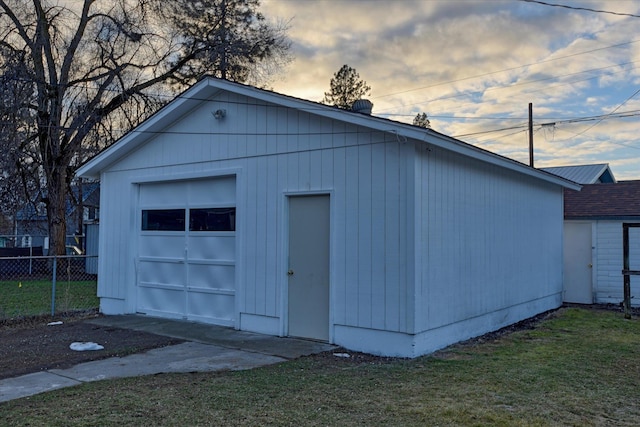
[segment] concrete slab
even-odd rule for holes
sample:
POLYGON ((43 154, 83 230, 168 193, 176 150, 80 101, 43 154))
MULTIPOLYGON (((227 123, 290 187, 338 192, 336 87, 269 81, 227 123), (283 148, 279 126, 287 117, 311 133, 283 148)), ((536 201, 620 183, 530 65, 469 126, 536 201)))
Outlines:
POLYGON ((151 350, 147 352, 83 363, 67 369, 58 369, 30 374, 19 377, 0 380, 0 402, 8 401, 86 382, 117 378, 176 372, 199 372, 249 369, 261 366, 278 363, 303 356, 336 349, 337 347, 330 344, 308 340, 278 337, 234 330, 230 328, 190 322, 155 318, 137 315, 125 315, 123 316, 107 316, 90 320, 91 324, 143 331, 183 339, 185 343, 151 350))
POLYGON ((113 316, 106 316, 90 320, 89 322, 98 325, 123 328, 153 333, 191 341, 268 354, 288 359, 294 359, 299 357, 334 350, 336 346, 324 342, 286 337, 287 338, 235 330, 233 328, 179 320, 158 318, 141 315, 117 315, 113 316))
POLYGON ((67 369, 53 369, 48 372, 80 382, 89 382, 107 379, 177 372, 200 372, 249 369, 257 367, 286 361, 286 359, 258 353, 229 349, 213 345, 191 342, 165 347, 123 357, 117 357, 84 363, 67 369))
POLYGON ((47 372, 38 372, 18 377, 6 379, 0 381, 0 402, 3 402, 53 390, 76 385, 82 383, 74 379, 62 377, 58 375, 47 372))

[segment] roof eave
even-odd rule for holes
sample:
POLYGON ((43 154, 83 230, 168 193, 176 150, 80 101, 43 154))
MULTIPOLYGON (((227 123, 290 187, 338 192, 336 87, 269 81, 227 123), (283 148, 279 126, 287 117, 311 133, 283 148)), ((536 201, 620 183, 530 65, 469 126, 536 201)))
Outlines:
POLYGON ((524 164, 463 142, 435 131, 388 120, 365 114, 353 112, 252 87, 220 79, 204 78, 114 144, 79 168, 76 175, 87 178, 96 178, 107 167, 133 150, 167 125, 164 120, 167 116, 193 108, 205 98, 213 97, 217 92, 226 90, 262 101, 313 113, 323 117, 366 127, 380 131, 394 133, 400 138, 410 139, 420 143, 428 144, 488 163, 499 166, 573 190, 581 190, 580 185, 560 177, 528 166, 524 164))

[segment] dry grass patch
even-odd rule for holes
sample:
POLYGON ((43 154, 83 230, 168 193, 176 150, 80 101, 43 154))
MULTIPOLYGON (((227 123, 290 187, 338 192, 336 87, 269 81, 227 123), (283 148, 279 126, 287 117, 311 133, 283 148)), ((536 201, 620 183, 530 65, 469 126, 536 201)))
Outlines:
POLYGON ((93 383, 2 404, 0 424, 40 426, 137 425, 212 425, 225 426, 248 425, 361 425, 416 425, 523 426, 550 425, 640 425, 640 389, 636 386, 640 373, 640 322, 636 319, 626 320, 617 312, 571 308, 560 310, 531 329, 497 336, 489 340, 476 340, 452 347, 443 352, 413 360, 362 358, 345 359, 323 354, 263 368, 239 372, 161 375, 93 383))

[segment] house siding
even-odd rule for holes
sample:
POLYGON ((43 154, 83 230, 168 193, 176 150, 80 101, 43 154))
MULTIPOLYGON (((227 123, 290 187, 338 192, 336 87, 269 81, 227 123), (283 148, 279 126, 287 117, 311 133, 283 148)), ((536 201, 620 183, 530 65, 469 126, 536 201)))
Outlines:
MULTIPOLYGON (((417 318, 416 333, 442 328, 460 322, 471 321, 467 330, 468 337, 482 333, 481 329, 491 327, 472 320, 491 313, 505 313, 492 319, 493 327, 505 325, 536 314, 540 310, 557 308, 562 302, 562 218, 563 200, 562 189, 449 152, 425 145, 418 148, 416 206, 418 244, 416 253, 417 277, 417 318)), ((448 336, 438 338, 446 341, 448 336)))
MULTIPOLYGON (((617 304, 623 301, 623 278, 622 274, 623 264, 623 233, 621 221, 603 221, 595 221, 596 242, 595 261, 594 265, 597 269, 594 276, 596 281, 594 288, 595 292, 595 303, 617 304)), ((630 269, 640 270, 640 228, 629 228, 630 259, 630 269)), ((631 287, 632 305, 640 305, 640 276, 631 276, 631 287)))
POLYGON ((407 333, 413 330, 413 296, 410 269, 413 239, 409 236, 407 221, 411 220, 405 188, 413 182, 413 169, 404 167, 413 154, 413 144, 401 144, 395 135, 317 117, 311 118, 310 113, 264 103, 225 92, 216 99, 204 102, 158 134, 151 135, 149 141, 102 173, 103 181, 101 235, 113 237, 101 240, 101 256, 110 261, 101 265, 99 281, 99 296, 103 297, 103 311, 130 312, 135 311, 135 277, 136 237, 138 233, 137 182, 154 179, 166 180, 213 176, 220 171, 238 171, 237 203, 238 215, 237 306, 240 322, 243 314, 278 320, 261 332, 283 334, 284 292, 286 284, 286 195, 325 191, 331 195, 331 272, 332 324, 359 328, 378 329, 407 333), (214 120, 210 112, 222 108, 228 112, 223 120, 214 120))

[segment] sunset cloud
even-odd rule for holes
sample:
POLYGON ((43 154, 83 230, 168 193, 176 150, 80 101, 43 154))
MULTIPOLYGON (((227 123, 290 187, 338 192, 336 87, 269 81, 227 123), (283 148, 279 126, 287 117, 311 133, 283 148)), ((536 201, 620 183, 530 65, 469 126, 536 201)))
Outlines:
MULTIPOLYGON (((296 59, 273 85, 275 91, 314 101, 321 100, 332 76, 344 63, 352 66, 371 87, 375 115, 409 123, 418 112, 427 112, 434 130, 450 135, 476 134, 460 139, 520 161, 528 162, 527 129, 498 130, 525 124, 529 102, 534 104, 536 166, 545 166, 608 162, 619 179, 640 179, 640 117, 566 123, 568 118, 584 118, 610 113, 626 101, 618 112, 640 110, 640 95, 632 96, 640 87, 640 35, 638 18, 554 7, 519 1, 331 0, 319 1, 263 0, 263 12, 270 18, 291 19, 290 35, 296 59), (547 121, 558 124, 542 127, 547 121)), ((640 2, 566 1, 562 4, 633 14, 640 14, 640 2)))

